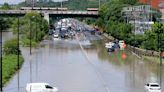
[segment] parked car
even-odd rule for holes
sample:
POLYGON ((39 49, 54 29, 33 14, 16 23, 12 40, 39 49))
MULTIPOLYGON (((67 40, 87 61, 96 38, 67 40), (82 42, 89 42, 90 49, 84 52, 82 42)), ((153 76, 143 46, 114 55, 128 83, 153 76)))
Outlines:
POLYGON ((26 92, 58 92, 58 89, 55 87, 50 86, 48 83, 28 83, 26 87, 26 92))
POLYGON ((158 83, 147 83, 145 86, 145 92, 161 92, 161 89, 158 83))

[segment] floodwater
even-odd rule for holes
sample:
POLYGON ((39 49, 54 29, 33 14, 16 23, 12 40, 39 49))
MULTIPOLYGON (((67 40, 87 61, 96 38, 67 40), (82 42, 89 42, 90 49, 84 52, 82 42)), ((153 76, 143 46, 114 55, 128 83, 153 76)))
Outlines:
POLYGON ((58 88, 60 92, 144 92, 144 87, 145 83, 150 82, 156 82, 161 83, 162 91, 164 87, 164 67, 160 68, 158 64, 150 62, 146 62, 138 58, 128 50, 122 51, 118 50, 112 53, 108 53, 104 46, 104 42, 101 40, 92 41, 93 45, 91 46, 86 46, 82 45, 80 46, 77 40, 50 40, 44 40, 39 47, 32 50, 32 55, 30 56, 29 52, 29 48, 21 48, 25 61, 20 71, 16 73, 16 74, 4 88, 3 87, 4 92, 25 92, 25 88, 27 83, 34 82, 46 82, 58 88))
MULTIPOLYGON (((13 38, 14 38, 14 36, 12 32, 8 31, 6 32, 2 32, 2 44, 4 44, 4 42, 13 38)), ((0 38, 1 40, 1 36, 0 38)))

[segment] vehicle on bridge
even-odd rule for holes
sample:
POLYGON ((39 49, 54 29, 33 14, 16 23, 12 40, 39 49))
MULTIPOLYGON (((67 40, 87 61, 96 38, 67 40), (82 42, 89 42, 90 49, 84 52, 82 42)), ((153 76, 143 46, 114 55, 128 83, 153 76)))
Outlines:
POLYGON ((87 8, 87 11, 98 11, 98 8, 87 8))

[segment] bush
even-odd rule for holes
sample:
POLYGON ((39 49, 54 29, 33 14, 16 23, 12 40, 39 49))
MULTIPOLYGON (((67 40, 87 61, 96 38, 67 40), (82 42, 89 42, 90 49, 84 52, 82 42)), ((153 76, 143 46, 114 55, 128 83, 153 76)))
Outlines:
POLYGON ((4 45, 4 50, 3 50, 5 55, 12 54, 18 54, 18 49, 20 53, 20 51, 18 47, 18 43, 17 39, 12 39, 7 41, 6 41, 4 45))
MULTIPOLYGON (((24 38, 22 41, 22 45, 26 47, 30 47, 30 39, 24 38)), ((37 44, 33 39, 31 43, 32 47, 36 47, 37 45, 37 44)))

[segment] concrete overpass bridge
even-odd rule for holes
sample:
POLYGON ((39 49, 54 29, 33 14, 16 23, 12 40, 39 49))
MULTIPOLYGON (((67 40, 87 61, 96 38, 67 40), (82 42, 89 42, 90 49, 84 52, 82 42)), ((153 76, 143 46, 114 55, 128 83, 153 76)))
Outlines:
POLYGON ((27 13, 30 12, 35 12, 41 14, 44 18, 45 19, 49 22, 50 17, 57 16, 62 16, 77 17, 92 17, 97 18, 98 16, 98 11, 89 11, 85 10, 87 11, 83 11, 71 10, 61 11, 57 10, 59 11, 49 10, 0 10, 0 16, 23 16, 27 13))

